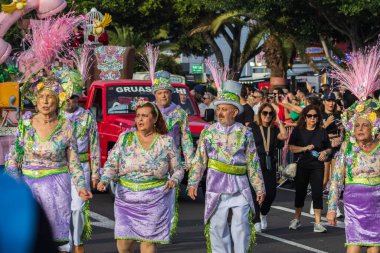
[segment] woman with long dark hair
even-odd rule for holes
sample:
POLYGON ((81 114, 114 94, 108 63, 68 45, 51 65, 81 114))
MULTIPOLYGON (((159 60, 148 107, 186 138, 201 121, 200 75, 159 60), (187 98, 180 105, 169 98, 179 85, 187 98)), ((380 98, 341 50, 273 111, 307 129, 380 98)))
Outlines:
POLYGON ((184 173, 179 154, 171 137, 167 135, 168 131, 162 115, 156 106, 148 101, 137 106, 135 119, 136 131, 122 133, 109 155, 104 167, 104 171, 97 189, 104 192, 110 180, 117 180, 114 209, 115 209, 115 236, 119 253, 132 253, 134 249, 134 241, 140 241, 141 252, 146 253, 156 252, 156 243, 169 243, 171 235, 175 232, 178 217, 176 205, 177 200, 175 188, 182 180, 184 173))
POLYGON ((335 160, 334 156, 339 150, 343 140, 343 132, 341 129, 342 126, 340 112, 337 111, 336 97, 334 93, 329 93, 324 96, 323 100, 322 113, 323 124, 322 126, 326 131, 329 137, 332 148, 332 152, 329 157, 329 158, 325 163, 325 172, 324 185, 325 187, 329 179, 330 172, 330 168, 334 168, 335 164, 335 160))
MULTIPOLYGON (((281 142, 287 139, 288 135, 282 122, 280 121, 274 108, 270 103, 265 103, 260 106, 258 113, 258 123, 251 123, 250 128, 251 126, 258 154, 260 159, 260 166, 262 171, 266 192, 266 198, 260 207, 259 202, 254 201, 256 215, 253 220, 255 224, 255 229, 258 233, 263 229, 267 229, 267 215, 276 196, 276 167, 277 149, 282 144, 281 142), (277 126, 274 124, 277 123, 277 126)), ((253 189, 251 189, 253 194, 255 195, 253 189)), ((252 198, 255 200, 256 197, 252 198)))
POLYGON ((331 145, 325 129, 322 129, 322 115, 319 106, 315 105, 308 105, 302 111, 296 127, 291 135, 289 143, 289 150, 295 154, 295 159, 298 160, 297 171, 295 179, 296 186, 295 201, 295 217, 290 223, 289 229, 295 230, 301 226, 300 219, 302 210, 307 192, 307 189, 309 182, 311 186, 315 217, 314 232, 327 232, 326 228, 320 224, 321 218, 321 212, 323 208, 323 203, 322 199, 323 191, 324 162, 331 153, 331 145))

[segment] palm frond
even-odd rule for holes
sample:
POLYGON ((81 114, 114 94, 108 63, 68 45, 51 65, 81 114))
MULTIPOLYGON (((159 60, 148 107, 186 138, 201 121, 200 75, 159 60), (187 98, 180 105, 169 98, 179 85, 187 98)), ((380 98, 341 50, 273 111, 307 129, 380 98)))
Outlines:
POLYGON ((210 25, 210 29, 212 33, 213 34, 217 34, 221 27, 226 23, 244 23, 243 21, 238 18, 237 17, 241 15, 241 13, 236 11, 232 11, 232 12, 223 13, 213 20, 210 25))
POLYGON ((191 36, 198 33, 202 33, 210 30, 210 24, 203 24, 193 29, 189 32, 189 36, 191 36))
POLYGON ((249 60, 251 53, 256 50, 259 46, 265 34, 265 30, 257 31, 259 30, 253 30, 249 32, 245 43, 241 54, 241 59, 244 59, 249 60))

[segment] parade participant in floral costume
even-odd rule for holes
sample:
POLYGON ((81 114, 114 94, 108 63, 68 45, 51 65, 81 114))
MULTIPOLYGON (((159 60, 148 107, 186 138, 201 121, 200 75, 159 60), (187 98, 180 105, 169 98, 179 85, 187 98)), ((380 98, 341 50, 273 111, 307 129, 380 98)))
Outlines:
MULTIPOLYGON (((100 155, 99 137, 97 128, 97 124, 93 116, 90 111, 84 109, 78 105, 79 100, 82 96, 82 91, 84 83, 82 80, 86 80, 87 72, 86 73, 87 68, 86 59, 82 58, 88 56, 88 51, 87 47, 84 47, 80 56, 77 57, 76 66, 78 70, 64 70, 59 73, 61 79, 65 80, 69 76, 76 79, 73 83, 73 92, 71 97, 67 102, 65 108, 65 117, 72 122, 74 129, 74 135, 77 142, 79 155, 84 174, 87 189, 90 190, 90 177, 92 182, 92 187, 96 188, 99 181, 100 155), (90 157, 87 151, 90 150, 90 157), (89 158, 91 158, 91 163, 90 165, 89 158)), ((89 217, 89 202, 84 202, 76 193, 73 181, 71 185, 72 201, 71 205, 72 215, 72 222, 73 228, 71 232, 71 241, 74 246, 74 252, 84 252, 83 240, 89 239, 91 232, 91 227, 89 217)))
POLYGON ((251 247, 254 241, 255 233, 252 218, 254 214, 254 205, 249 185, 251 183, 257 194, 257 200, 261 205, 265 196, 265 189, 252 132, 244 125, 235 122, 235 117, 244 110, 241 105, 239 96, 242 85, 234 81, 224 81, 221 89, 217 68, 208 61, 206 63, 213 74, 214 79, 218 88, 218 96, 214 103, 217 107, 218 122, 203 130, 198 145, 189 175, 188 188, 188 194, 194 200, 197 196, 197 188, 206 168, 208 169, 206 191, 206 205, 204 219, 206 226, 207 251, 231 253, 232 249, 231 236, 233 241, 234 252, 251 252, 251 247), (230 208, 232 212, 231 228, 230 230, 227 219, 230 208))
POLYGON ((186 169, 190 169, 190 163, 193 156, 194 150, 187 114, 181 107, 172 102, 172 94, 174 90, 170 80, 170 73, 166 71, 159 71, 155 73, 155 68, 159 53, 159 48, 154 48, 151 44, 147 44, 145 48, 146 57, 145 61, 149 69, 150 78, 152 82, 152 91, 155 96, 155 103, 163 115, 170 135, 174 140, 176 147, 184 154, 186 169))
POLYGON ((380 40, 377 45, 364 51, 354 53, 348 66, 348 70, 335 70, 332 76, 339 80, 344 87, 352 92, 359 100, 350 107, 342 116, 342 122, 346 130, 346 137, 337 156, 330 187, 327 219, 330 224, 336 225, 336 215, 337 205, 343 184, 345 185, 344 196, 344 205, 347 253, 356 253, 361 252, 361 247, 368 247, 367 252, 372 253, 380 251, 380 221, 379 217, 380 209, 380 142, 376 137, 379 132, 380 124, 380 104, 378 100, 368 98, 374 91, 380 88, 379 74, 380 70, 380 40))
POLYGON ((63 31, 70 31, 76 27, 78 19, 69 15, 45 21, 32 22, 32 35, 28 37, 30 44, 29 52, 35 57, 28 64, 33 65, 36 60, 44 64, 43 68, 26 77, 21 89, 22 99, 26 98, 36 105, 37 114, 33 115, 29 112, 23 115, 19 123, 15 144, 7 158, 6 168, 7 172, 15 177, 20 178, 29 186, 34 196, 44 210, 52 227, 54 240, 59 243, 60 252, 70 252, 69 237, 71 210, 70 212, 71 194, 70 187, 72 179, 75 188, 75 192, 85 201, 92 197, 91 192, 86 189, 83 171, 80 162, 72 124, 59 114, 59 110, 64 107, 67 100, 73 94, 73 84, 79 80, 69 73, 63 80, 58 74, 62 69, 53 66, 58 56, 62 56, 62 46, 70 39, 70 34, 62 34, 52 27, 60 26, 63 31))
POLYGON ((118 179, 115 196, 115 236, 119 253, 134 253, 134 241, 141 241, 141 253, 156 252, 156 243, 166 244, 170 242, 170 238, 176 228, 178 218, 176 188, 181 181, 184 174, 179 153, 174 144, 174 140, 169 136, 164 119, 155 104, 148 102, 142 102, 136 106, 135 131, 122 133, 109 155, 104 167, 104 173, 98 186, 98 190, 103 191, 111 180, 118 179))

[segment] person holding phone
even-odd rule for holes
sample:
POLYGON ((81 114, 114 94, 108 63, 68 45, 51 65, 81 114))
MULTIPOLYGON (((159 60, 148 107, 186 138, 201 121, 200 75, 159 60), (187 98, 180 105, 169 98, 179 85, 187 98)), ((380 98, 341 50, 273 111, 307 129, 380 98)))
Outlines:
POLYGON ((324 187, 326 187, 330 177, 330 172, 331 168, 334 168, 335 164, 335 160, 334 156, 339 150, 343 140, 343 132, 341 128, 341 118, 340 114, 337 110, 336 98, 335 94, 331 92, 324 95, 323 100, 323 109, 322 113, 323 123, 322 127, 326 130, 330 140, 332 148, 332 152, 329 157, 325 164, 325 168, 324 187))
POLYGON ((319 107, 315 105, 308 105, 301 113, 297 126, 292 133, 289 142, 289 150, 295 154, 295 159, 298 160, 297 171, 295 179, 296 186, 295 199, 295 214, 294 218, 290 223, 289 229, 294 230, 298 229, 301 225, 300 220, 302 210, 307 192, 308 185, 311 185, 315 216, 314 232, 327 232, 326 228, 321 223, 321 212, 323 208, 323 199, 322 201, 323 191, 324 163, 331 153, 331 145, 326 130, 322 128, 322 116, 319 107))

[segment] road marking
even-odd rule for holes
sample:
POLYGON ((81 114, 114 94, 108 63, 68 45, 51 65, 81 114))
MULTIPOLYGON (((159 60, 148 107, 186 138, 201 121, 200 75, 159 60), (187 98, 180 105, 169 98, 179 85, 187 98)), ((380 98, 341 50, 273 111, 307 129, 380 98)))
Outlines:
POLYGON ((311 252, 320 253, 328 253, 328 252, 316 249, 305 245, 301 244, 288 240, 278 237, 264 233, 256 233, 256 235, 266 237, 284 243, 300 248, 307 250, 311 252))
POLYGON ((90 211, 90 217, 95 220, 96 220, 95 222, 93 221, 92 220, 91 225, 95 226, 109 229, 113 230, 115 226, 115 222, 112 220, 104 216, 94 212, 90 211))
MULTIPOLYGON (((345 226, 344 222, 338 221, 337 222, 337 226, 332 226, 327 223, 327 219, 325 217, 321 217, 321 220, 325 222, 322 224, 333 227, 345 228, 345 226)), ((295 214, 293 213, 296 211, 293 209, 288 208, 280 206, 272 206, 270 207, 279 210, 280 210, 295 214)), ((301 215, 306 217, 313 218, 314 218, 314 215, 308 214, 310 213, 301 212, 301 215)))
POLYGON ((296 192, 295 191, 294 189, 290 189, 281 187, 276 188, 278 189, 282 189, 281 190, 292 192, 296 192))

